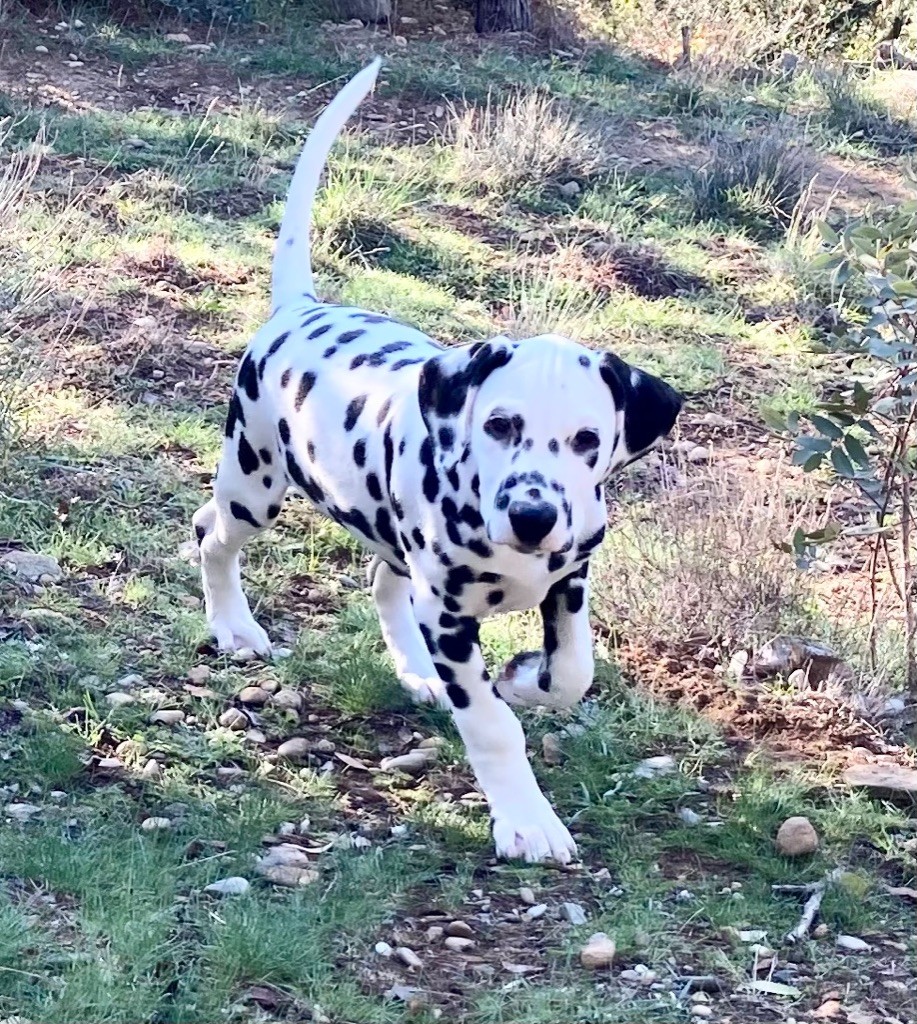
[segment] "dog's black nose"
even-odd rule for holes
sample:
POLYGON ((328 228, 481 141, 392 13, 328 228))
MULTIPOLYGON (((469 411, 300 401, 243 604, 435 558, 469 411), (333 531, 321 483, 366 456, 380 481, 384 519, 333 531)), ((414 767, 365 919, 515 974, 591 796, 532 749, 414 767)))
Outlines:
POLYGON ((509 520, 513 530, 518 539, 525 545, 529 547, 536 547, 550 532, 557 520, 557 510, 555 506, 545 501, 529 502, 516 501, 510 504, 508 511, 509 520))

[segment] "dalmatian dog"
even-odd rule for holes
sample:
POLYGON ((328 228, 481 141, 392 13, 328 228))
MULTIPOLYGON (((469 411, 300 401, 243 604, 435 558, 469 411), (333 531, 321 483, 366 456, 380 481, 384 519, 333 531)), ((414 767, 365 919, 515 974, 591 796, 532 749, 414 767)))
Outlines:
POLYGON ((372 553, 371 584, 383 635, 400 680, 417 700, 439 702, 451 711, 477 781, 488 801, 498 856, 568 863, 577 848, 540 789, 526 756, 524 733, 510 705, 566 707, 581 699, 594 677, 588 610, 588 559, 603 539, 606 517, 603 484, 610 474, 642 454, 674 425, 682 400, 670 386, 610 354, 593 351, 561 336, 546 335, 515 342, 503 337, 445 348, 422 333, 377 313, 322 302, 316 297, 310 264, 309 230, 312 206, 330 147, 374 82, 381 62, 377 60, 354 77, 327 106, 310 134, 292 179, 272 269, 273 314, 252 340, 239 367, 226 422, 224 448, 210 499, 192 518, 199 547, 207 618, 220 649, 250 648, 269 656, 270 640, 251 612, 241 584, 240 552, 244 544, 277 521, 288 488, 305 495, 317 509, 352 533, 372 553), (479 621, 490 614, 537 607, 543 618, 543 650, 517 655, 492 681, 479 648, 479 621))

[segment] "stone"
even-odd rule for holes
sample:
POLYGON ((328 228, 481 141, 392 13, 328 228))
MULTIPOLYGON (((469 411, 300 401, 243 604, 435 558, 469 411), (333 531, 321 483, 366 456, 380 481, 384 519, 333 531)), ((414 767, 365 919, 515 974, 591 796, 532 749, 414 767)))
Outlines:
MULTIPOLYGON (((138 136, 130 136, 124 140, 125 147, 136 149, 145 149, 150 148, 150 144, 144 139, 138 136)), ((193 548, 193 552, 196 557, 198 553, 196 542, 192 540, 188 542, 193 548)))
POLYGON ((158 760, 150 758, 146 763, 141 771, 141 775, 146 778, 152 780, 162 778, 162 768, 158 760))
POLYGON ((444 941, 444 946, 449 949, 456 952, 465 952, 473 948, 475 944, 473 940, 467 937, 449 936, 444 941))
POLYGON ((816 852, 819 846, 819 837, 809 819, 803 816, 794 816, 785 820, 778 830, 775 842, 778 850, 782 855, 790 857, 803 856, 816 852))
POLYGON ((244 877, 236 876, 232 876, 224 879, 218 880, 206 886, 204 891, 222 896, 229 896, 242 895, 248 892, 250 888, 250 883, 244 877))
POLYGON ((231 660, 238 664, 244 664, 255 660, 258 656, 254 649, 247 647, 242 647, 231 653, 231 660))
POLYGON ((564 902, 561 906, 561 916, 571 924, 577 926, 586 923, 587 917, 585 910, 581 905, 571 902, 564 902))
POLYGON ((140 825, 142 830, 149 832, 164 830, 169 829, 172 825, 172 820, 166 817, 152 816, 143 820, 140 825))
POLYGON ((708 412, 700 419, 704 425, 719 428, 725 428, 732 425, 732 421, 726 417, 713 412, 708 412))
POLYGON ((693 464, 702 464, 708 462, 711 457, 711 451, 706 447, 699 445, 694 445, 685 454, 686 461, 693 464))
POLYGON ((105 695, 105 700, 108 705, 113 708, 122 707, 134 703, 135 699, 132 695, 118 691, 114 691, 105 695))
POLYGON ((468 923, 462 920, 455 920, 446 926, 445 933, 449 936, 470 939, 474 937, 474 931, 468 923))
POLYGON ((851 787, 861 787, 904 792, 917 792, 917 770, 892 763, 856 764, 845 770, 842 777, 845 784, 851 787))
POLYGON ((105 758, 100 758, 97 764, 97 768, 104 771, 117 771, 125 768, 124 763, 119 757, 107 757, 105 758))
POLYGON ((310 745, 308 741, 300 737, 294 737, 284 742, 278 747, 277 752, 279 756, 292 760, 302 760, 306 758, 310 751, 310 745))
POLYGON ((563 763, 564 757, 559 737, 553 733, 547 733, 543 736, 542 743, 542 755, 546 764, 556 766, 563 763))
POLYGON ((24 802, 8 803, 5 808, 5 814, 9 817, 20 822, 25 822, 41 812, 42 808, 40 806, 24 802))
POLYGON ((529 887, 520 887, 519 896, 522 902, 530 906, 535 905, 536 897, 533 890, 529 887))
POLYGON ((49 49, 45 46, 40 44, 35 46, 35 52, 42 55, 49 54, 49 49))
POLYGON ((185 712, 178 709, 162 709, 155 712, 149 717, 150 724, 174 725, 182 723, 185 719, 185 712))
POLYGON ((242 689, 237 695, 239 700, 245 704, 255 706, 261 706, 267 703, 270 699, 270 695, 262 688, 255 686, 249 686, 242 689))
POLYGON ((301 695, 295 690, 288 688, 282 688, 274 694, 272 701, 273 706, 280 709, 298 712, 302 709, 303 699, 301 695))
POLYGON ((258 863, 262 867, 274 865, 284 865, 307 866, 311 863, 307 852, 300 846, 290 843, 282 843, 273 847, 269 852, 259 859, 258 863))
POLYGON ((15 575, 20 580, 33 583, 40 582, 55 582, 63 578, 63 572, 57 560, 50 556, 26 551, 11 550, 0 553, 0 567, 15 575))
POLYGON ((547 910, 547 904, 541 903, 530 907, 525 913, 525 917, 531 920, 535 920, 543 916, 547 910))
POLYGON ((707 1018, 713 1016, 713 1011, 711 1007, 700 1003, 696 1003, 691 1006, 690 1012, 692 1017, 707 1018))
POLYGON ((633 769, 633 775, 638 777, 647 779, 668 774, 675 770, 676 766, 675 759, 669 755, 662 755, 644 759, 633 769))
POLYGON ((181 32, 174 33, 166 33, 164 37, 165 41, 176 43, 189 44, 192 42, 191 38, 187 33, 181 32))
POLYGON ((207 665, 197 665, 188 670, 187 676, 188 680, 194 684, 201 685, 210 679, 212 672, 211 668, 207 665))
POLYGON ((560 185, 559 190, 560 194, 565 197, 571 198, 579 194, 581 190, 580 186, 575 180, 570 180, 560 185))
POLYGON ((242 731, 248 728, 250 724, 248 716, 242 711, 236 708, 229 708, 220 715, 218 721, 220 726, 233 731, 242 731))
POLYGON ((606 933, 599 932, 593 934, 580 952, 580 960, 583 966, 589 969, 597 969, 611 965, 616 953, 616 944, 606 933))
POLYGON ((841 934, 837 936, 836 945, 840 948, 847 952, 859 953, 863 952, 867 952, 871 950, 871 946, 859 937, 841 934))
POLYGON ((320 873, 314 868, 302 866, 282 864, 259 865, 257 872, 269 882, 287 887, 304 887, 316 881, 320 873))
POLYGON ((115 686, 122 690, 130 690, 144 685, 145 681, 144 677, 138 674, 134 673, 123 676, 116 681, 115 686))
POLYGON ((677 817, 685 824, 692 827, 699 825, 702 820, 701 816, 691 809, 687 807, 678 808, 677 817))
POLYGON ((387 958, 391 957, 394 951, 392 946, 388 943, 383 941, 379 941, 374 945, 374 950, 377 955, 387 958))
POLYGON ((404 964, 410 968, 419 970, 423 967, 423 963, 419 956, 411 949, 405 946, 400 946, 395 949, 395 956, 404 964))
POLYGON ((436 758, 437 753, 435 749, 427 748, 421 749, 417 748, 399 756, 383 758, 379 765, 383 772, 391 772, 400 771, 414 775, 422 773, 436 758))

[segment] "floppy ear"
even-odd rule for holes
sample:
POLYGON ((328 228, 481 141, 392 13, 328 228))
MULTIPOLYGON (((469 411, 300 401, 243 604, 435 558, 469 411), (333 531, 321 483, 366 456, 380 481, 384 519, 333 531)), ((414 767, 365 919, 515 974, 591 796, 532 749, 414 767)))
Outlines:
POLYGON ((600 365, 601 376, 611 392, 617 415, 616 435, 608 469, 609 473, 625 466, 647 452, 656 442, 670 431, 682 406, 683 398, 675 389, 657 377, 633 367, 615 355, 608 353, 603 356, 600 365))
POLYGON ((499 337, 484 342, 448 349, 426 361, 420 372, 418 392, 420 410, 441 464, 453 464, 460 459, 468 443, 474 399, 480 386, 494 370, 507 364, 513 355, 510 339, 499 337))

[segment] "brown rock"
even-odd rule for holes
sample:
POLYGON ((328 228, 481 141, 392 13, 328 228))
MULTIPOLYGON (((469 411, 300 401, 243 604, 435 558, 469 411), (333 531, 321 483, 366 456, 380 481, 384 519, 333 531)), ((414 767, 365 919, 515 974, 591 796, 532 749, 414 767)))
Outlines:
POLYGON ((845 784, 852 787, 864 787, 894 791, 917 792, 917 770, 890 763, 853 765, 844 772, 843 777, 845 784))
POLYGON ((812 854, 818 849, 819 843, 818 834, 808 818, 801 816, 795 816, 784 821, 777 832, 776 845, 779 852, 785 856, 793 857, 812 854))
POLYGON ((448 936, 470 939, 474 937, 474 932, 470 925, 464 921, 457 920, 450 923, 445 930, 448 936))
POLYGON ((230 708, 221 714, 218 720, 219 724, 225 728, 235 731, 242 731, 248 728, 250 724, 248 716, 242 711, 236 708, 230 708))
POLYGON ((592 935, 580 953, 580 959, 583 966, 589 969, 597 969, 608 966, 613 962, 616 952, 615 941, 604 933, 600 932, 592 935))
POLYGON ((300 737, 295 737, 286 741, 279 746, 277 752, 280 756, 293 760, 302 760, 308 755, 310 748, 308 741, 300 737))
POLYGON ((238 699, 245 704, 255 706, 262 706, 270 699, 270 695, 264 689, 254 686, 250 686, 242 689, 238 695, 238 699))

